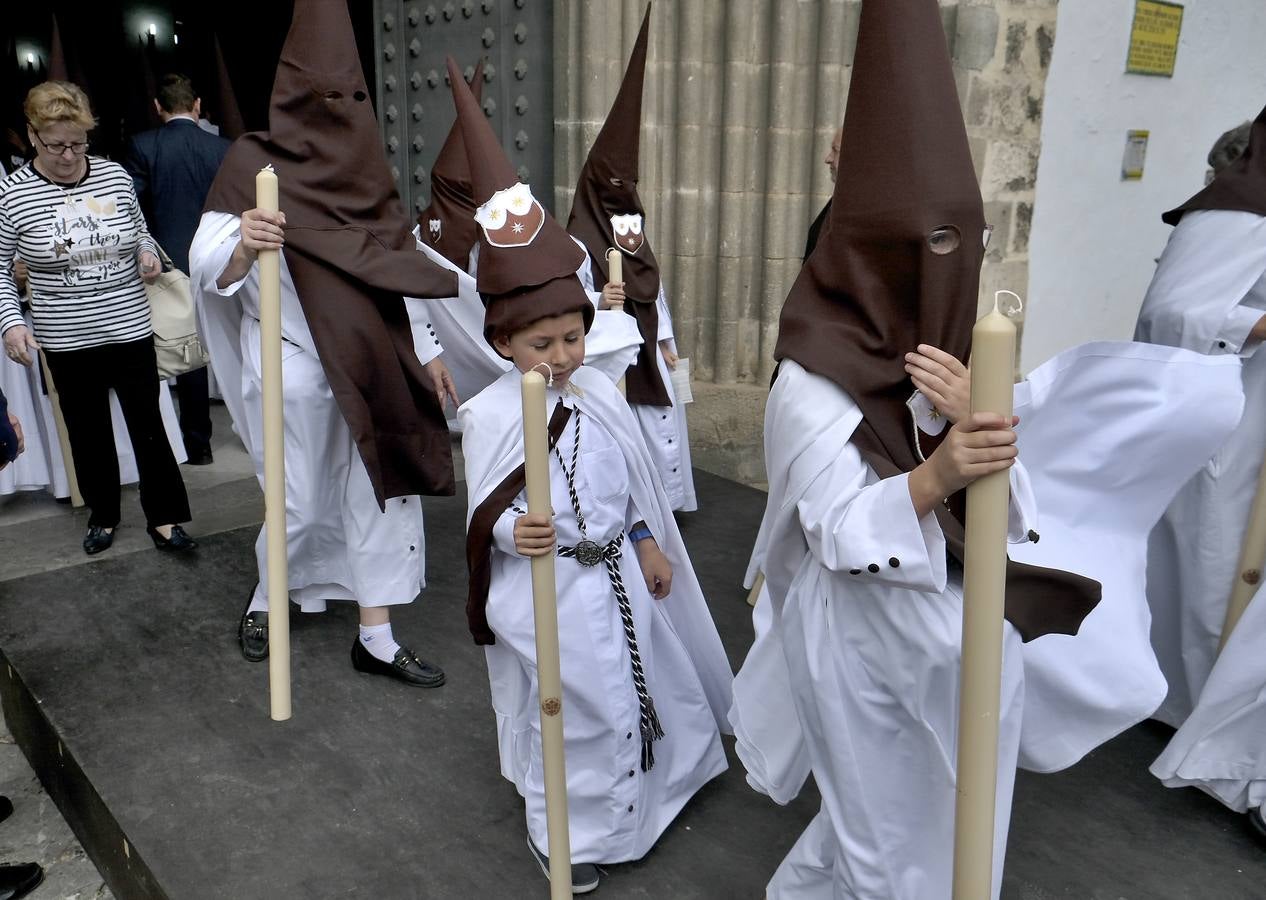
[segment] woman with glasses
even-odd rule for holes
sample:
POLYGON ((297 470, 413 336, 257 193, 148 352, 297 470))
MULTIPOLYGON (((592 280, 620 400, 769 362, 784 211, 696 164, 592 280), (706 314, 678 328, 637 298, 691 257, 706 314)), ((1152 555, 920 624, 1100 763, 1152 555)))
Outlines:
POLYGON ((81 491, 91 513, 83 547, 90 556, 110 547, 120 516, 119 472, 112 431, 108 391, 115 391, 134 449, 148 534, 160 550, 188 551, 197 546, 179 525, 190 518, 186 491, 163 426, 149 306, 142 280, 153 281, 162 271, 154 242, 148 234, 130 177, 120 165, 88 154, 88 132, 95 124, 85 93, 73 84, 49 80, 31 89, 24 103, 28 137, 37 156, 0 183, 0 271, 11 272, 16 256, 26 263, 30 289, 34 335, 23 320, 13 279, 0 277, 0 324, 6 356, 27 366, 32 363, 31 350, 42 350, 58 389, 81 491))

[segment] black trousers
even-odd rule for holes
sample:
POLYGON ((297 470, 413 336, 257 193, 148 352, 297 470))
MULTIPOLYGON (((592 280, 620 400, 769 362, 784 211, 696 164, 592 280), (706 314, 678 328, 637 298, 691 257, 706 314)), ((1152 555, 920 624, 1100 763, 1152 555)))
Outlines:
POLYGON ((187 522, 191 519, 186 490, 163 426, 159 404, 159 383, 152 340, 148 339, 71 351, 45 351, 45 356, 59 394, 80 490, 91 512, 89 524, 111 529, 120 521, 120 475, 112 427, 108 390, 115 390, 136 458, 141 503, 149 526, 187 522))
POLYGON ((176 377, 176 391, 179 407, 179 422, 186 448, 191 457, 209 452, 212 432, 210 413, 208 367, 203 367, 176 377))

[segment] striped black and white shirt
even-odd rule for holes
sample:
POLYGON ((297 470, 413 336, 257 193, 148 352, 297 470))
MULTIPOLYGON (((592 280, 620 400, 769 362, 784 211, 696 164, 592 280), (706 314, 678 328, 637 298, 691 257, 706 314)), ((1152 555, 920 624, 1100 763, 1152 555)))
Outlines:
MULTIPOLYGON (((152 335, 149 305, 136 258, 141 250, 157 251, 148 231, 129 175, 122 166, 100 157, 88 157, 85 177, 76 185, 60 185, 47 179, 28 163, 0 182, 0 272, 11 272, 15 255, 28 265, 35 336, 42 346, 53 351, 75 350, 148 338, 152 335)), ((24 323, 13 278, 0 277, 0 333, 24 323)))

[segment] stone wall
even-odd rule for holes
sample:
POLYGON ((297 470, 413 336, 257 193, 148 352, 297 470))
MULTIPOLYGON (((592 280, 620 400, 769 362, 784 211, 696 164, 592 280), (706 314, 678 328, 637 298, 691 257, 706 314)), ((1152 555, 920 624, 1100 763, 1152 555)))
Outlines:
MULTIPOLYGON (((660 0, 653 9, 643 113, 640 189, 647 208, 647 232, 661 264, 682 354, 691 357, 696 380, 725 385, 766 386, 773 369, 772 351, 782 302, 799 268, 806 229, 832 189, 823 158, 843 116, 860 8, 860 0, 734 0, 714 2, 660 0)), ((1054 38, 1056 0, 940 0, 988 218, 995 228, 982 278, 982 297, 999 287, 1025 292, 1028 264, 1028 237, 1039 153, 1042 95, 1054 38)), ((556 210, 565 221, 578 171, 615 95, 645 7, 643 0, 557 0, 555 7, 555 138, 556 210)), ((749 449, 759 446, 760 403, 752 400, 755 434, 725 438, 749 449)), ((711 410, 697 409, 691 416, 712 422, 711 410)))

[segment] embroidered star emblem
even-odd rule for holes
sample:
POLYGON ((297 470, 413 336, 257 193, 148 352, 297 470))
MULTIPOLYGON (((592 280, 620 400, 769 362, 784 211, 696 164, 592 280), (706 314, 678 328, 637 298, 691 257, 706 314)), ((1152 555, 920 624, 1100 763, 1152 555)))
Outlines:
POLYGON ((502 217, 501 211, 497 210, 493 210, 489 212, 489 219, 493 222, 499 222, 502 217))
POLYGON ((524 228, 523 224, 520 222, 515 222, 512 227, 512 231, 517 234, 523 232, 524 228))
POLYGON ((65 245, 68 247, 73 247, 75 243, 74 239, 68 236, 65 241, 65 245))
POLYGON ((942 413, 937 408, 933 407, 927 413, 929 418, 933 420, 937 420, 942 417, 942 413))
POLYGON ((55 256, 68 255, 69 251, 68 244, 61 242, 54 242, 54 252, 55 256))
POLYGON ((629 246, 634 246, 636 242, 636 238, 629 236, 626 240, 629 246))

